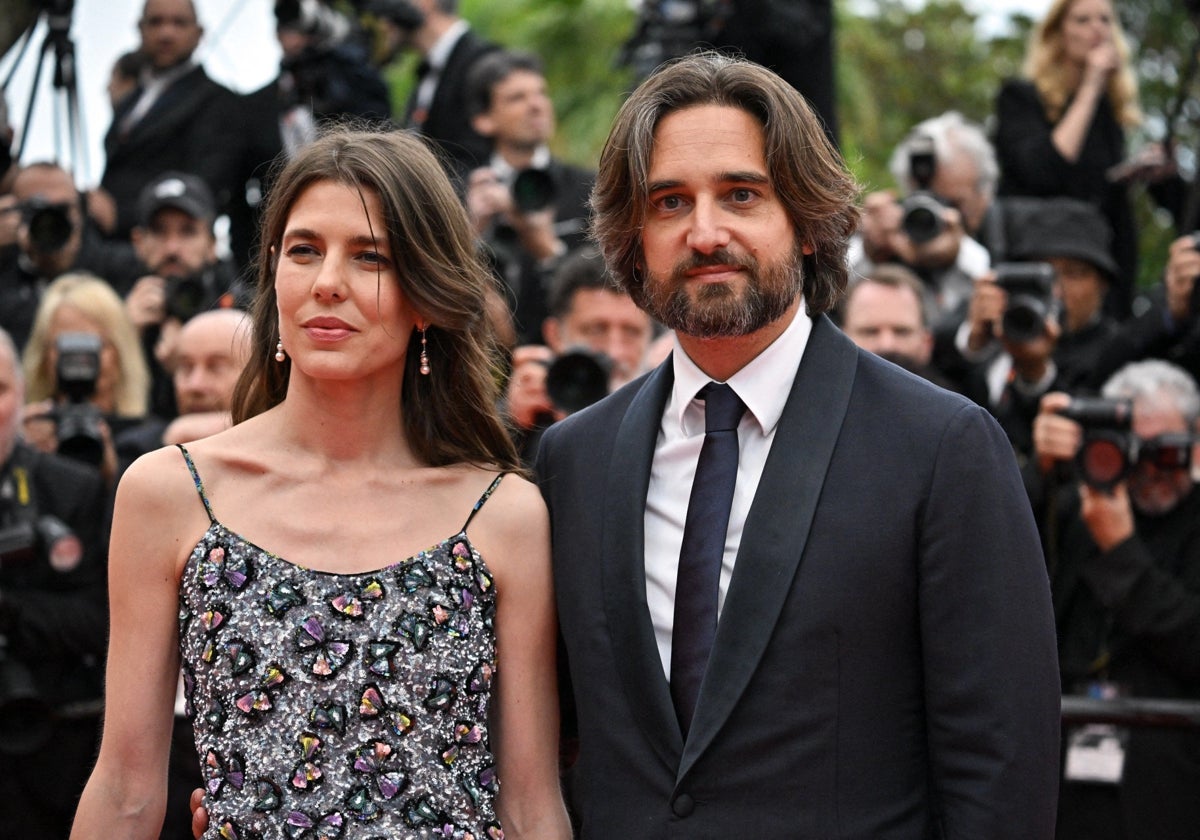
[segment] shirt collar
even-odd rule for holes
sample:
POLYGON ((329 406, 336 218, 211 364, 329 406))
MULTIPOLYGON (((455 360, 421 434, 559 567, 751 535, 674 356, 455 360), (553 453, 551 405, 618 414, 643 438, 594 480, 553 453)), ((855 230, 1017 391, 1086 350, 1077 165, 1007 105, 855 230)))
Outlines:
POLYGON ((426 58, 432 70, 440 71, 445 66, 450 54, 459 40, 469 27, 468 23, 461 19, 452 24, 433 45, 426 58))
MULTIPOLYGON (((726 381, 745 404, 765 435, 770 435, 779 421, 812 330, 812 322, 802 302, 791 322, 782 334, 749 363, 726 381)), ((711 379, 684 352, 676 336, 672 358, 674 381, 664 420, 676 424, 684 435, 689 433, 684 414, 698 393, 711 379)), ((699 432, 703 433, 702 414, 699 432)))
MULTIPOLYGON (((492 156, 490 166, 498 179, 510 187, 519 172, 498 153, 492 156)), ((549 167, 551 160, 551 154, 548 146, 542 145, 535 150, 532 156, 529 168, 543 170, 549 167)))

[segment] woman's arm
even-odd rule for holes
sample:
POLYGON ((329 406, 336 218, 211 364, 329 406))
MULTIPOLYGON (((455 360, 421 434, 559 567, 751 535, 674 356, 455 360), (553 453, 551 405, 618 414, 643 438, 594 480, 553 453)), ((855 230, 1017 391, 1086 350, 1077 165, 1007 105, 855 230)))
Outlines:
POLYGON ((158 838, 165 809, 167 763, 179 666, 177 632, 179 574, 194 539, 202 533, 206 519, 181 455, 174 448, 158 450, 139 459, 126 471, 117 492, 110 546, 109 575, 110 625, 103 738, 97 763, 83 794, 71 834, 72 840, 95 838, 158 838))
POLYGON ((498 602, 495 624, 499 657, 492 715, 493 739, 501 784, 496 806, 508 839, 552 840, 572 836, 561 794, 558 767, 559 714, 556 681, 556 619, 551 574, 548 514, 535 486, 513 475, 507 476, 476 521, 477 545, 495 577, 498 602))
POLYGON ((1109 79, 1118 66, 1119 58, 1115 47, 1110 41, 1096 46, 1089 53, 1078 88, 1066 110, 1052 132, 1052 142, 1064 159, 1072 163, 1077 161, 1093 121, 1099 103, 1105 95, 1109 79))

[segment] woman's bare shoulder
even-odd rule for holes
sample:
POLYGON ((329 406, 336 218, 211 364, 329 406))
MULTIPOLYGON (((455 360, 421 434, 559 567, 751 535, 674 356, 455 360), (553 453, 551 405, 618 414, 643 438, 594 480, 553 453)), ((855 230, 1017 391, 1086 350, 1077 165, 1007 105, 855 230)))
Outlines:
MULTIPOLYGON (((469 532, 472 541, 497 572, 507 564, 522 564, 534 558, 548 555, 549 537, 549 526, 547 509, 537 486, 519 474, 505 474, 472 521, 469 532)), ((489 481, 495 479, 496 473, 488 474, 481 470, 479 475, 489 481)))

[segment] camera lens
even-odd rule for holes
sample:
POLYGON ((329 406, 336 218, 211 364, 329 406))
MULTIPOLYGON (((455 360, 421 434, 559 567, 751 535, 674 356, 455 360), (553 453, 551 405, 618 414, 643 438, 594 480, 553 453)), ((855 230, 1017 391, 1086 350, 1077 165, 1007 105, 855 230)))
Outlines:
POLYGON ((1095 436, 1085 440, 1078 457, 1078 465, 1084 481, 1090 486, 1104 490, 1109 489, 1122 480, 1128 469, 1129 464, 1123 441, 1115 437, 1105 436, 1095 436))
POLYGON ((903 212, 901 227, 905 234, 915 243, 922 243, 930 241, 942 233, 945 228, 945 223, 942 216, 944 206, 930 195, 919 193, 907 197, 901 204, 903 212))
POLYGON ((1045 319, 1048 313, 1041 301, 1021 296, 1011 299, 1002 317, 1002 327, 1004 336, 1007 340, 1018 343, 1027 343, 1042 337, 1045 332, 1045 319))
POLYGON ((28 222, 29 239, 34 250, 44 253, 54 253, 62 249, 67 243, 73 231, 73 225, 65 208, 51 205, 36 209, 29 215, 28 222))
POLYGON ((195 277, 183 277, 179 278, 168 278, 166 289, 165 309, 167 314, 185 322, 206 308, 209 302, 209 295, 205 284, 201 278, 195 277))
POLYGON ((523 213, 535 212, 546 208, 554 202, 556 195, 556 188, 552 178, 545 170, 531 168, 520 171, 515 178, 511 190, 514 203, 519 211, 523 213))
POLYGON ((568 413, 572 413, 593 404, 608 394, 610 364, 606 356, 582 350, 563 353, 551 364, 547 372, 545 387, 548 395, 556 407, 568 413))

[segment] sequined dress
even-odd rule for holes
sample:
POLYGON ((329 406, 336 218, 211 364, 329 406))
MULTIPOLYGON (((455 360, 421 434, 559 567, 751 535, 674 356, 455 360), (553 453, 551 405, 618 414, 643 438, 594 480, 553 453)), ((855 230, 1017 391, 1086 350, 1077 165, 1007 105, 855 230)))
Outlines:
POLYGON ((301 568, 245 540, 217 521, 189 453, 180 446, 211 523, 186 563, 180 593, 179 630, 188 716, 193 723, 211 821, 205 839, 428 838, 474 840, 504 837, 493 808, 498 782, 488 735, 488 708, 495 665, 493 577, 465 534, 468 524, 499 483, 499 476, 475 505, 459 533, 414 556, 375 572, 343 575, 301 568))

